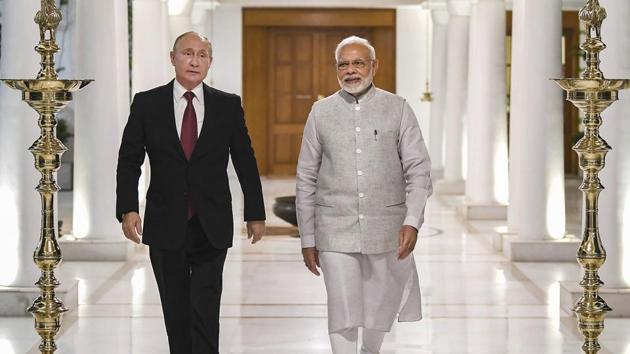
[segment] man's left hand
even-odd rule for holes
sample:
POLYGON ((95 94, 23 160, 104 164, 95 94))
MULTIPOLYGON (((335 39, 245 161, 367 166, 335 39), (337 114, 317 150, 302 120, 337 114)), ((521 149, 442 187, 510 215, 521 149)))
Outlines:
POLYGON ((247 224, 247 229, 248 239, 252 239, 251 243, 254 244, 262 239, 263 235, 265 231, 265 221, 248 221, 247 224))
POLYGON ((418 230, 411 226, 407 225, 403 225, 399 232, 399 238, 398 259, 400 260, 404 259, 414 250, 417 240, 417 236, 418 230))

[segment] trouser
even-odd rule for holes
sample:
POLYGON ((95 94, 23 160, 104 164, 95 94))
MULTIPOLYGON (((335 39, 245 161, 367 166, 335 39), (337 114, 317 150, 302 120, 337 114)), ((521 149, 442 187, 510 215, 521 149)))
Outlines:
POLYGON ((216 249, 209 242, 202 228, 197 216, 193 216, 187 223, 185 248, 180 250, 165 250, 150 246, 150 257, 159 290, 171 354, 219 354, 219 315, 222 286, 222 275, 227 249, 216 249))
MULTIPOLYGON (((344 331, 330 334, 330 338, 333 354, 357 354, 358 331, 358 327, 352 328, 344 331)), ((364 328, 362 330, 362 344, 360 354, 378 354, 386 332, 364 328)))

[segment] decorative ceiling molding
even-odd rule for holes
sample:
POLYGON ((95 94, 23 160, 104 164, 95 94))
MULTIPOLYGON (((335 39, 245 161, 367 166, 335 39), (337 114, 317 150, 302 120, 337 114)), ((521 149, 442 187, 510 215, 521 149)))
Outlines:
MULTIPOLYGON (((316 1, 310 0, 220 0, 218 1, 214 0, 215 4, 217 2, 221 5, 235 5, 247 7, 316 7, 320 8, 325 7, 359 7, 363 8, 368 7, 380 7, 391 8, 403 5, 421 5, 426 0, 342 0, 320 0, 316 1)), ((195 0, 196 2, 203 3, 208 3, 213 1, 211 0, 195 0)))
MULTIPOLYGON (((227 5, 249 7, 363 7, 383 7, 390 8, 407 5, 414 5, 427 4, 432 9, 446 9, 446 4, 448 0, 321 0, 317 1, 309 0, 194 0, 196 6, 207 8, 213 8, 218 5, 227 5)), ((586 4, 586 0, 562 0, 563 4, 563 10, 579 10, 586 4)), ((506 9, 512 9, 512 0, 506 0, 506 9)), ((471 0, 462 0, 466 2, 471 0)))
POLYGON ((457 16, 470 16, 471 12, 471 4, 470 0, 447 0, 447 7, 449 14, 457 16))
MULTIPOLYGON (((575 11, 579 10, 586 4, 587 0, 562 0, 562 9, 566 11, 575 11)), ((451 0, 427 0, 432 8, 441 6, 445 6, 447 1, 451 0)), ((511 10, 512 8, 513 0, 506 0, 506 8, 511 10)))

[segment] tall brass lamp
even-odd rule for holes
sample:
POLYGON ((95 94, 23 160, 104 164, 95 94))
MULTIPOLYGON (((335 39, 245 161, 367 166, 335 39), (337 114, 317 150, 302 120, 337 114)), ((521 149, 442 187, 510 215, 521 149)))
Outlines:
POLYGON ((612 310, 599 295, 599 288, 603 284, 597 272, 606 260, 606 253, 599 233, 598 220, 598 200, 600 192, 604 189, 598 176, 605 164, 606 153, 612 148, 599 136, 599 128, 602 123, 601 113, 618 99, 619 90, 630 88, 630 79, 606 79, 600 69, 600 54, 606 47, 601 38, 601 26, 606 17, 606 11, 600 5, 598 0, 589 0, 579 13, 580 20, 586 31, 587 38, 581 46, 586 53, 586 68, 579 78, 554 79, 567 93, 567 99, 575 105, 585 116, 583 122, 585 129, 584 136, 572 147, 579 157, 579 165, 583 173, 583 182, 579 188, 583 193, 584 203, 584 227, 582 241, 577 253, 577 259, 585 274, 579 285, 585 290, 573 309, 578 318, 578 327, 584 338, 582 349, 586 354, 597 354, 601 348, 597 338, 603 332, 605 315, 612 310))
POLYGON ((29 149, 35 160, 35 168, 42 174, 36 189, 41 197, 41 229, 39 242, 34 252, 33 258, 35 263, 42 272, 37 284, 41 290, 41 294, 28 309, 35 319, 35 329, 41 338, 39 349, 41 353, 51 354, 56 351, 55 337, 61 327, 61 315, 68 310, 55 294, 55 289, 60 283, 55 277, 54 271, 62 259, 61 251, 57 240, 57 228, 54 223, 55 217, 54 198, 59 188, 56 182, 54 173, 59 170, 61 156, 67 149, 56 136, 56 114, 72 100, 72 93, 89 84, 93 80, 59 80, 55 67, 54 56, 60 49, 56 43, 55 34, 58 26, 62 19, 62 14, 56 6, 54 0, 41 0, 41 9, 35 14, 35 23, 39 25, 40 39, 34 50, 41 56, 41 68, 35 79, 3 79, 2 81, 10 87, 22 92, 22 100, 39 113, 40 136, 29 149))

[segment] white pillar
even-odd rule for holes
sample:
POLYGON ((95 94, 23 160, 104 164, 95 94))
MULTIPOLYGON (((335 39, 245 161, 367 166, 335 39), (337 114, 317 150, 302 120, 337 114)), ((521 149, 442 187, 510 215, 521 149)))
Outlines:
MULTIPOLYGON (((161 0, 162 2, 161 19, 160 17, 161 25, 161 31, 160 35, 164 40, 168 53, 172 50, 173 43, 170 36, 171 31, 170 24, 170 17, 169 13, 168 0, 161 0)), ((168 79, 173 79, 173 67, 170 61, 170 56, 165 61, 163 69, 168 79)))
POLYGON ((172 68, 169 60, 170 42, 168 36, 168 22, 164 23, 165 15, 167 8, 163 0, 133 0, 133 22, 132 91, 134 94, 138 92, 147 90, 166 83, 172 76, 172 68))
POLYGON ((525 32, 525 16, 519 15, 525 13, 524 5, 524 1, 514 1, 513 6, 511 46, 511 76, 509 122, 509 168, 508 172, 509 184, 509 204, 507 216, 508 222, 508 229, 510 233, 516 233, 518 229, 518 223, 520 220, 520 215, 518 210, 519 204, 515 202, 519 197, 520 175, 520 165, 512 162, 517 160, 519 154, 518 150, 522 145, 519 140, 521 136, 519 132, 522 124, 526 123, 526 119, 519 118, 519 114, 523 113, 522 103, 526 96, 521 92, 527 71, 526 60, 527 62, 527 53, 523 53, 525 32))
POLYGON ((177 1, 168 1, 170 33, 170 42, 173 43, 178 36, 183 33, 194 30, 192 20, 192 10, 194 5, 192 0, 181 0, 177 1))
POLYGON ((242 11, 242 7, 238 5, 222 5, 215 8, 213 18, 215 22, 211 40, 213 43, 213 62, 210 71, 213 81, 213 85, 219 89, 239 95, 242 95, 243 69, 243 55, 242 38, 243 34, 242 11))
MULTIPOLYGON (((494 208, 507 203, 508 189, 506 90, 506 69, 505 46, 506 11, 504 0, 480 0, 472 5, 470 43, 468 88, 467 141, 472 142, 468 146, 466 189, 466 204, 480 208, 494 208)), ((498 218, 505 217, 505 209, 498 215, 478 215, 483 218, 498 218)))
MULTIPOLYGON (((132 65, 132 94, 151 89, 164 84, 169 81, 172 75, 172 67, 169 60, 170 45, 169 44, 169 36, 168 9, 165 0, 134 0, 133 4, 132 65)), ((139 182, 139 197, 142 205, 150 179, 150 171, 149 160, 145 158, 145 162, 142 168, 142 175, 139 182)))
MULTIPOLYGON (((600 134, 611 146, 613 150, 607 154, 606 165, 600 174, 601 181, 605 189, 600 195, 599 213, 600 231, 607 254, 607 259, 600 273, 602 279, 608 288, 630 288, 630 119, 630 94, 626 91, 621 91, 620 99, 603 113, 603 123, 600 134)), ((626 58, 630 53, 630 25, 627 20, 630 15, 630 3, 626 0, 601 0, 600 4, 607 9, 608 18, 603 22, 602 37, 608 48, 602 52, 602 69, 606 78, 630 78, 630 63, 619 58, 626 58)))
POLYGON ((562 36, 561 7, 561 0, 515 0, 513 16, 515 23, 513 34, 515 45, 513 52, 513 82, 510 134, 510 191, 520 191, 510 195, 509 222, 510 229, 518 234, 521 239, 536 240, 562 239, 565 232, 564 179, 563 154, 563 92, 550 78, 562 77, 561 40, 562 36))
MULTIPOLYGON (((3 235, 0 250, 0 286, 31 287, 39 277, 39 270, 33 262, 32 256, 39 239, 40 229, 40 198, 35 188, 41 175, 34 168, 32 154, 27 150, 40 134, 37 122, 38 114, 21 100, 21 92, 10 89, 0 82, 0 223, 3 235)), ((4 0, 2 32, 2 55, 0 63, 0 78, 35 78, 39 68, 39 56, 33 49, 39 40, 37 26, 32 19, 40 7, 39 2, 18 0, 4 0)))
POLYGON ((129 81, 127 19, 127 0, 85 0, 77 2, 77 67, 75 71, 79 77, 96 80, 76 97, 75 140, 75 162, 73 216, 73 235, 88 240, 106 240, 125 242, 119 224, 115 219, 115 183, 117 152, 120 140, 122 125, 126 122, 129 110, 129 81))
MULTIPOLYGON (((204 19, 204 33, 210 41, 214 50, 214 42, 215 20, 216 12, 214 6, 213 8, 205 10, 206 12, 204 19)), ((205 80, 208 85, 213 86, 214 84, 214 75, 213 68, 211 68, 205 80)))
POLYGON ((433 28, 432 33, 431 66, 431 88, 433 95, 433 101, 431 102, 429 151, 431 156, 432 168, 432 176, 435 178, 442 178, 444 171, 444 116, 446 97, 447 59, 448 12, 444 9, 435 9, 431 11, 432 15, 433 28))
POLYGON ((463 193, 464 180, 463 157, 465 149, 465 134, 464 117, 466 113, 468 70, 468 49, 470 2, 461 0, 452 0, 447 3, 449 15, 448 32, 446 100, 446 106, 444 114, 445 147, 444 164, 444 179, 437 191, 445 193, 463 193))

